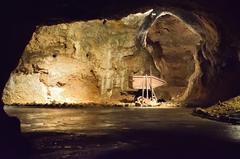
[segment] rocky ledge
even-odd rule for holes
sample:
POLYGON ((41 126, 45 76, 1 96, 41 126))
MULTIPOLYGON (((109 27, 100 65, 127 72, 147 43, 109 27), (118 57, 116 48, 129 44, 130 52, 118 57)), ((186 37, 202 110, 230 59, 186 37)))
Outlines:
POLYGON ((197 108, 194 110, 194 114, 202 117, 219 121, 227 122, 235 124, 240 124, 240 96, 238 96, 236 97, 223 102, 219 102, 219 103, 211 107, 205 109, 201 108, 197 108))

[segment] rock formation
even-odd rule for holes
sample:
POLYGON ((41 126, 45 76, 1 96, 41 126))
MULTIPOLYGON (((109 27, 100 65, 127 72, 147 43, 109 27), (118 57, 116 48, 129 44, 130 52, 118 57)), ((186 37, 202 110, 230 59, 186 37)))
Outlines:
POLYGON ((121 100, 121 93, 129 88, 129 76, 133 74, 140 74, 145 72, 145 67, 148 66, 152 59, 147 53, 146 55, 137 53, 137 48, 135 44, 136 36, 145 14, 135 14, 119 20, 94 20, 83 22, 84 21, 48 26, 42 26, 37 28, 32 37, 29 43, 26 47, 17 67, 12 74, 4 90, 3 100, 5 104, 37 104, 66 103, 70 104, 75 103, 102 102, 111 101, 117 101, 121 100))
POLYGON ((210 97, 213 92, 212 87, 218 85, 214 76, 218 76, 220 70, 224 63, 220 56, 222 52, 219 51, 220 41, 220 36, 216 25, 209 19, 199 15, 181 10, 167 10, 158 9, 142 13, 132 14, 119 20, 99 20, 79 21, 52 25, 38 26, 31 39, 26 47, 17 67, 12 73, 5 87, 3 94, 3 100, 6 105, 17 104, 23 105, 28 104, 65 104, 100 103, 118 103, 124 101, 133 101, 136 94, 132 94, 131 85, 131 75, 138 75, 149 74, 151 68, 154 75, 165 79, 169 84, 162 88, 158 88, 156 92, 159 98, 197 104, 212 102, 217 100, 221 97, 218 95, 210 97))

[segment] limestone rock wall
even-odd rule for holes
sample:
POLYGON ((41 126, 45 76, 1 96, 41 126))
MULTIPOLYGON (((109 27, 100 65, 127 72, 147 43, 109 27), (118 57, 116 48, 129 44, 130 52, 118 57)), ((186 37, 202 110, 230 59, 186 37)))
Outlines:
POLYGON ((201 36, 191 31, 185 23, 178 19, 170 15, 164 15, 156 20, 156 22, 149 29, 147 37, 147 49, 154 58, 155 59, 157 68, 161 71, 161 77, 167 81, 168 81, 168 85, 162 88, 157 89, 161 92, 168 92, 171 97, 176 98, 182 96, 187 87, 189 83, 189 79, 195 71, 195 66, 196 60, 194 60, 194 56, 197 52, 197 45, 199 45, 201 40, 201 36))
POLYGON ((133 96, 129 95, 121 96, 121 93, 129 89, 129 76, 135 74, 145 73, 145 67, 152 64, 145 64, 153 61, 149 54, 139 54, 135 55, 138 49, 135 44, 136 36, 145 14, 138 14, 130 15, 120 20, 101 20, 81 21, 77 22, 38 27, 32 36, 30 41, 26 47, 17 67, 12 73, 10 78, 4 90, 3 98, 4 104, 39 104, 66 103, 70 104, 75 103, 102 102, 112 102, 119 101, 123 99, 128 100, 132 100, 133 96))
POLYGON ((155 10, 145 17, 144 24, 140 29, 141 31, 138 35, 138 43, 150 53, 154 57, 157 68, 166 78, 172 86, 177 86, 177 82, 186 88, 182 89, 174 88, 171 92, 170 87, 166 89, 168 93, 174 92, 180 95, 170 95, 174 100, 181 101, 188 104, 193 105, 203 104, 206 105, 212 104, 219 100, 223 100, 235 94, 234 91, 221 91, 225 88, 233 88, 233 85, 237 85, 236 78, 235 78, 234 82, 228 82, 237 72, 235 71, 236 67, 229 67, 234 60, 227 60, 226 57, 229 56, 234 57, 235 52, 229 51, 229 46, 222 40, 224 31, 210 18, 202 13, 195 14, 195 13, 179 9, 163 9, 160 8, 155 10), (168 27, 161 22, 163 18, 170 15, 175 18, 175 21, 179 20, 185 24, 185 27, 180 26, 179 23, 174 22, 168 27), (191 60, 180 60, 188 51, 191 58, 191 60), (230 69, 234 70, 228 78, 225 70, 230 69), (171 60, 174 62, 170 65, 168 64, 171 60), (193 33, 196 36, 188 36, 193 33), (181 61, 179 66, 177 65, 178 61, 181 61), (225 81, 225 86, 221 83, 225 81), (177 33, 181 31, 182 35, 177 33), (184 64, 184 62, 186 67, 183 69, 184 64), (155 35, 159 33, 159 37, 155 35), (170 68, 174 66, 174 70, 170 68), (169 35, 171 32, 173 36, 169 35), (187 29, 189 31, 183 31, 187 29), (171 58, 170 55, 174 55, 171 58), (191 68, 189 70, 185 68, 191 68), (177 81, 176 79, 181 79, 177 81))
MULTIPOLYGON (((190 104, 209 104, 228 97, 232 95, 231 91, 239 81, 234 76, 236 71, 229 74, 226 70, 230 68, 231 62, 228 57, 232 57, 235 53, 228 53, 227 47, 222 51, 224 45, 221 35, 215 23, 208 18, 204 16, 178 9, 163 9, 159 8, 145 13, 132 14, 119 20, 100 20, 80 21, 37 27, 24 51, 17 67, 12 73, 8 82, 5 87, 2 99, 5 104, 59 104, 104 103, 108 102, 113 103, 117 103, 125 101, 132 102, 139 92, 134 92, 131 88, 131 76, 149 74, 151 67, 153 75, 160 77, 167 81, 168 85, 155 90, 158 97, 167 100, 172 100, 179 101, 190 104), (220 91, 224 88, 228 88, 227 93, 220 91)), ((236 60, 240 56, 236 55, 236 60)))

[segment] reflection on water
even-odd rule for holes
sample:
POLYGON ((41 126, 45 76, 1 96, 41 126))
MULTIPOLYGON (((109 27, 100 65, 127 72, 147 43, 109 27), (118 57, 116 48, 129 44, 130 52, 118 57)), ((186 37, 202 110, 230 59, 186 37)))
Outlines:
POLYGON ((238 141, 240 141, 240 125, 229 125, 227 129, 228 134, 231 139, 238 141))
POLYGON ((21 120, 21 127, 23 132, 59 132, 82 133, 107 133, 114 131, 133 129, 170 130, 182 130, 211 135, 240 141, 240 126, 203 119, 191 115, 191 109, 144 109, 122 108, 78 108, 80 109, 66 108, 62 109, 58 108, 34 108, 26 107, 22 108, 18 107, 5 107, 5 110, 9 115, 16 116, 21 120))
POLYGON ((104 159, 141 158, 147 159, 152 158, 179 158, 193 158, 197 159, 208 158, 236 158, 240 145, 240 126, 208 120, 197 117, 191 115, 192 109, 145 109, 123 108, 81 108, 77 109, 69 108, 60 109, 55 108, 5 107, 5 111, 12 116, 17 116, 21 121, 21 130, 33 146, 34 152, 30 158, 44 159, 67 158, 75 158, 94 159, 98 156, 100 156, 105 152, 106 156, 102 155, 104 159), (128 156, 131 151, 131 157, 128 156))
POLYGON ((17 116, 21 121, 21 125, 22 129, 23 132, 42 131, 65 132, 75 132, 83 130, 93 130, 91 129, 97 130, 106 127, 110 128, 115 126, 114 125, 111 121, 105 120, 104 114, 108 113, 108 110, 104 111, 99 114, 96 113, 96 110, 86 109, 88 110, 76 109, 62 109, 40 108, 26 108, 6 107, 5 110, 11 115, 17 116))

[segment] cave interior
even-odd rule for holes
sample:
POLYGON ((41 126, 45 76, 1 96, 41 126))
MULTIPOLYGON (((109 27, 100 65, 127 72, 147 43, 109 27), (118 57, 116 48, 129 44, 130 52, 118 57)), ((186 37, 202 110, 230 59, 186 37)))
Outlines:
MULTIPOLYGON (((1 28, 2 49, 0 67, 1 71, 0 86, 1 93, 0 124, 0 157, 7 158, 25 158, 29 152, 25 138, 21 133, 20 120, 15 117, 10 117, 4 110, 4 105, 55 105, 93 103, 119 102, 123 101, 132 102, 137 92, 130 93, 129 76, 136 75, 148 74, 151 67, 153 75, 166 80, 168 84, 156 90, 159 100, 182 102, 184 106, 208 106, 240 95, 240 46, 240 24, 237 19, 240 15, 237 1, 197 0, 193 1, 187 0, 180 1, 176 0, 171 1, 167 0, 131 0, 113 1, 109 0, 93 1, 62 0, 20 1, 9 0, 1 2, 3 16, 1 28)), ((170 143, 174 144, 174 149, 182 152, 186 151, 185 139, 189 139, 187 145, 188 154, 192 155, 196 158, 203 158, 209 155, 209 147, 221 148, 211 153, 213 159, 216 155, 221 158, 221 154, 226 152, 226 156, 234 156, 235 149, 238 148, 237 142, 231 143, 227 140, 221 141, 211 137, 217 134, 210 134, 211 138, 208 143, 204 134, 192 134, 192 129, 187 134, 184 130, 178 134, 171 130, 170 134, 174 136, 170 143), (199 155, 200 150, 203 156, 199 155)), ((147 131, 142 129, 139 139, 159 147, 159 132, 147 131), (153 136, 149 141, 144 140, 146 132, 153 136)), ((161 131, 162 137, 160 141, 169 144, 169 132, 161 131)), ((170 149, 166 149, 166 156, 173 155, 170 144, 170 149)), ((147 157, 154 150, 151 146, 149 151, 143 151, 147 157)), ((135 133, 139 135, 139 131, 132 131, 135 141, 135 133)), ((139 148, 137 153, 139 158, 143 157, 140 152, 139 148)), ((237 129, 230 132, 237 134, 237 129)), ((215 122, 211 128, 216 129, 215 122)), ((191 125, 185 130, 196 126, 191 125)), ((219 126, 220 132, 225 132, 219 126)), ((120 153, 120 156, 128 153, 120 153)))
MULTIPOLYGON (((218 91, 224 88, 230 88, 234 87, 234 82, 223 86, 221 82, 226 82, 217 80, 223 76, 232 76, 237 72, 238 66, 233 66, 236 71, 229 75, 225 71, 228 66, 226 56, 224 51, 220 49, 224 45, 221 40, 223 39, 221 29, 214 20, 203 14, 193 12, 177 8, 170 8, 156 7, 156 8, 141 9, 142 12, 134 12, 117 19, 102 19, 78 20, 67 22, 56 22, 49 24, 41 24, 37 25, 25 47, 22 55, 19 59, 17 67, 13 70, 3 91, 2 99, 5 104, 10 105, 78 104, 99 103, 109 103, 134 102, 139 92, 131 90, 131 77, 134 75, 144 75, 150 73, 150 67, 154 76, 161 78, 168 83, 162 87, 158 87, 155 91, 158 99, 163 101, 178 102, 188 105, 209 105, 234 96, 239 91, 238 87, 233 91, 229 89, 223 92, 218 91)), ((229 78, 222 78, 228 82, 229 78)))

